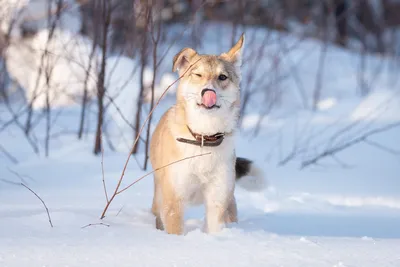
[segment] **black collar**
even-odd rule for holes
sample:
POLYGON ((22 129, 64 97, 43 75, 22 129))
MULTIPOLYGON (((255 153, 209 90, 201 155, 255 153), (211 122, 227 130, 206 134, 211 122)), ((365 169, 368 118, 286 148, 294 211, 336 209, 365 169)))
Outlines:
POLYGON ((207 146, 212 147, 219 146, 223 141, 225 134, 226 133, 217 133, 213 135, 203 135, 195 133, 187 126, 187 127, 189 131, 195 139, 196 140, 192 140, 183 138, 177 138, 176 140, 180 142, 186 143, 202 147, 203 146, 207 146))

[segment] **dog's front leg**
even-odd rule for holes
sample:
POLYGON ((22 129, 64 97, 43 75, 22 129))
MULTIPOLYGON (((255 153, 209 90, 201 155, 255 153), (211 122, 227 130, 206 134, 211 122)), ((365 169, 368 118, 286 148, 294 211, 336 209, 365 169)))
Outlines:
POLYGON ((226 213, 230 204, 232 203, 235 183, 233 170, 220 168, 222 169, 217 171, 208 184, 205 189, 206 219, 206 232, 213 233, 221 231, 225 225, 226 219, 226 213))
POLYGON ((160 212, 162 223, 166 232, 170 234, 174 234, 179 235, 183 234, 184 228, 184 223, 183 219, 184 213, 184 205, 182 195, 178 188, 177 189, 176 176, 174 175, 168 175, 163 177, 162 178, 162 185, 161 208, 160 212))

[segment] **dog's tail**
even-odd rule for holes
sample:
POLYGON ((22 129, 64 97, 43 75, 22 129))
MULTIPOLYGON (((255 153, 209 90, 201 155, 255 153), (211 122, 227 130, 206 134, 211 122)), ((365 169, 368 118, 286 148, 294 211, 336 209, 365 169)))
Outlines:
POLYGON ((258 167, 250 160, 245 158, 237 157, 235 166, 236 174, 236 183, 241 187, 249 191, 255 192, 264 190, 267 186, 267 181, 262 170, 258 167))

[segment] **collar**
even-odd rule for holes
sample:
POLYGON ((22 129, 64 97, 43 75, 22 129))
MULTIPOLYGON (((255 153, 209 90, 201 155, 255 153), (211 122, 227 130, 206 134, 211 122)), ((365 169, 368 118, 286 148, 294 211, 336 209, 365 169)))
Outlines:
POLYGON ((192 140, 183 138, 177 138, 176 140, 180 142, 186 143, 202 147, 205 146, 213 147, 218 146, 223 142, 224 136, 227 134, 223 133, 217 133, 213 135, 203 135, 196 133, 194 133, 187 125, 187 127, 189 131, 195 139, 196 140, 192 140))

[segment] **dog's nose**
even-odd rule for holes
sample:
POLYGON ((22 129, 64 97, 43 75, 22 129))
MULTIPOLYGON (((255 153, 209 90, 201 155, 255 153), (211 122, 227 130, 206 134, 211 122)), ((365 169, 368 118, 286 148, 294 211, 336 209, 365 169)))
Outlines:
POLYGON ((201 93, 202 98, 207 91, 212 91, 210 92, 216 93, 215 90, 206 88, 202 90, 201 93))

